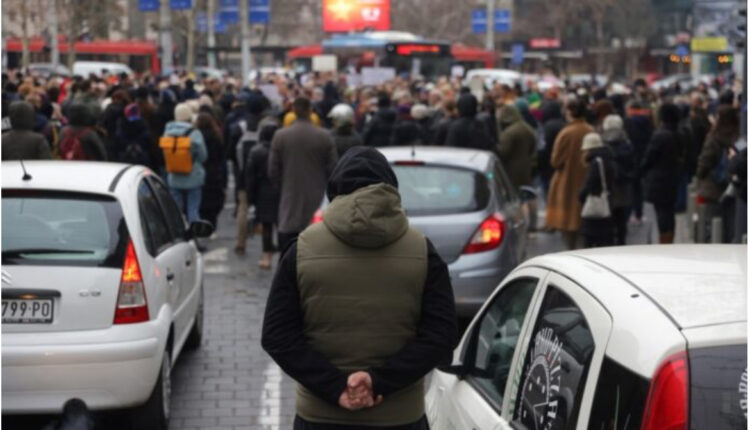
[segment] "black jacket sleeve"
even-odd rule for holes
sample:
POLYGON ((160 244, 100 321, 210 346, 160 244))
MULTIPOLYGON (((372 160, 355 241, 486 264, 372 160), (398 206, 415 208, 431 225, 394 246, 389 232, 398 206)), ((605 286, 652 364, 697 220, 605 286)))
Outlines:
POLYGON ((281 260, 268 297, 263 324, 261 344, 264 349, 287 374, 320 398, 337 406, 340 395, 346 388, 348 376, 337 368, 323 355, 310 346, 303 332, 304 327, 303 312, 301 307, 297 282, 296 259, 296 242, 288 247, 281 260))
POLYGON ((373 382, 374 394, 386 396, 402 389, 415 382, 442 363, 450 363, 452 353, 458 342, 458 332, 454 298, 447 265, 443 261, 430 241, 428 239, 428 271, 423 293, 421 315, 416 336, 396 354, 379 367, 369 369, 373 382))

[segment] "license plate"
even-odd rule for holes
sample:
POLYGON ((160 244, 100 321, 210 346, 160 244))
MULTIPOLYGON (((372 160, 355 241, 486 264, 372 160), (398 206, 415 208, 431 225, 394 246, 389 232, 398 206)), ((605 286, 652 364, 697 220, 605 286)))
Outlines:
POLYGON ((50 324, 53 320, 53 299, 2 299, 2 323, 19 324, 50 324))

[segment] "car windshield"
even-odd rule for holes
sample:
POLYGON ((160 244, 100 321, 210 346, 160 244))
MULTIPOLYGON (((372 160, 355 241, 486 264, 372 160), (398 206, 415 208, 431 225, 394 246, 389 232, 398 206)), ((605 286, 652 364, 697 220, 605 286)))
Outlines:
POLYGON ((126 229, 119 203, 110 197, 79 194, 48 192, 29 192, 9 190, 2 190, 2 264, 32 264, 118 267, 122 260, 120 256, 124 247, 123 243, 127 238, 126 229))
POLYGON ((409 215, 431 215, 464 213, 478 211, 485 208, 488 204, 490 193, 486 178, 480 172, 459 168, 443 166, 419 165, 395 165, 394 170, 397 177, 403 206, 409 215))

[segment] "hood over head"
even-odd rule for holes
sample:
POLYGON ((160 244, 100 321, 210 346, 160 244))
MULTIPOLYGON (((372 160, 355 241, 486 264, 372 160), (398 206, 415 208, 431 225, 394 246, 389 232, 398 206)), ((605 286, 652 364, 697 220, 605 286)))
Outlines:
POLYGON ((9 114, 12 130, 32 130, 35 122, 35 114, 33 106, 29 103, 24 101, 18 101, 11 103, 9 109, 9 114))
POLYGON ((562 106, 560 102, 554 101, 549 101, 543 105, 542 112, 542 121, 546 122, 553 119, 563 119, 562 110, 562 106))
POLYGON ((457 105, 460 117, 467 117, 472 118, 476 116, 478 111, 478 101, 476 97, 470 93, 466 93, 461 95, 458 100, 457 105))
POLYGON ((80 102, 75 102, 70 105, 68 112, 68 121, 71 126, 89 126, 94 125, 94 120, 93 115, 88 105, 84 103, 80 102))
POLYGON ((514 105, 506 104, 501 107, 499 116, 500 124, 504 126, 507 126, 523 120, 520 111, 514 105))
POLYGON ((337 165, 330 178, 327 193, 331 203, 323 214, 323 221, 328 229, 339 239, 352 246, 362 248, 381 248, 399 239, 408 230, 408 220, 401 206, 401 199, 397 189, 398 184, 395 174, 384 156, 374 149, 366 147, 355 147, 346 152, 337 165))

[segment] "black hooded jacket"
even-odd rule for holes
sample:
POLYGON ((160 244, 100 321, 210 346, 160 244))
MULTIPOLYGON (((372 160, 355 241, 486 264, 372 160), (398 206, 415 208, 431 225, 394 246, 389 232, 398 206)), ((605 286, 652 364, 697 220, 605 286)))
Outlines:
MULTIPOLYGON (((262 333, 262 346, 286 373, 317 396, 337 406, 339 397, 346 388, 348 374, 334 366, 324 355, 312 349, 306 339, 304 319, 297 282, 297 242, 293 242, 284 253, 271 287, 266 308, 262 333)), ((416 337, 381 366, 367 370, 372 377, 374 394, 386 397, 404 388, 418 380, 442 362, 450 361, 450 354, 458 339, 453 293, 447 268, 432 244, 427 240, 428 252, 427 273, 422 300, 421 315, 416 337)), ((399 186, 396 177, 385 157, 373 148, 355 147, 346 152, 335 168, 328 183, 327 194, 329 199, 348 194, 366 186, 381 183, 399 186)), ((310 423, 311 429, 329 428, 324 424, 317 425, 310 423)))
POLYGON ((52 159, 52 154, 46 140, 42 134, 33 131, 34 121, 34 110, 31 104, 21 101, 17 101, 10 104, 9 111, 9 117, 11 125, 11 130, 2 134, 2 160, 16 160, 18 159, 29 160, 52 159))
POLYGON ((539 151, 538 158, 538 170, 541 176, 545 178, 551 178, 553 171, 550 165, 550 161, 556 139, 561 130, 566 126, 566 122, 562 114, 562 105, 556 101, 550 101, 545 103, 542 109, 542 125, 544 137, 544 147, 539 151))
POLYGON ((390 107, 381 107, 376 113, 372 120, 366 125, 363 134, 363 141, 366 146, 379 147, 390 146, 392 141, 394 128, 397 117, 395 110, 390 107))
POLYGON ((445 146, 472 148, 476 149, 489 150, 493 148, 494 139, 490 136, 490 132, 485 122, 477 118, 478 104, 477 98, 470 94, 462 94, 457 102, 457 106, 459 113, 459 118, 452 122, 449 126, 445 146))

